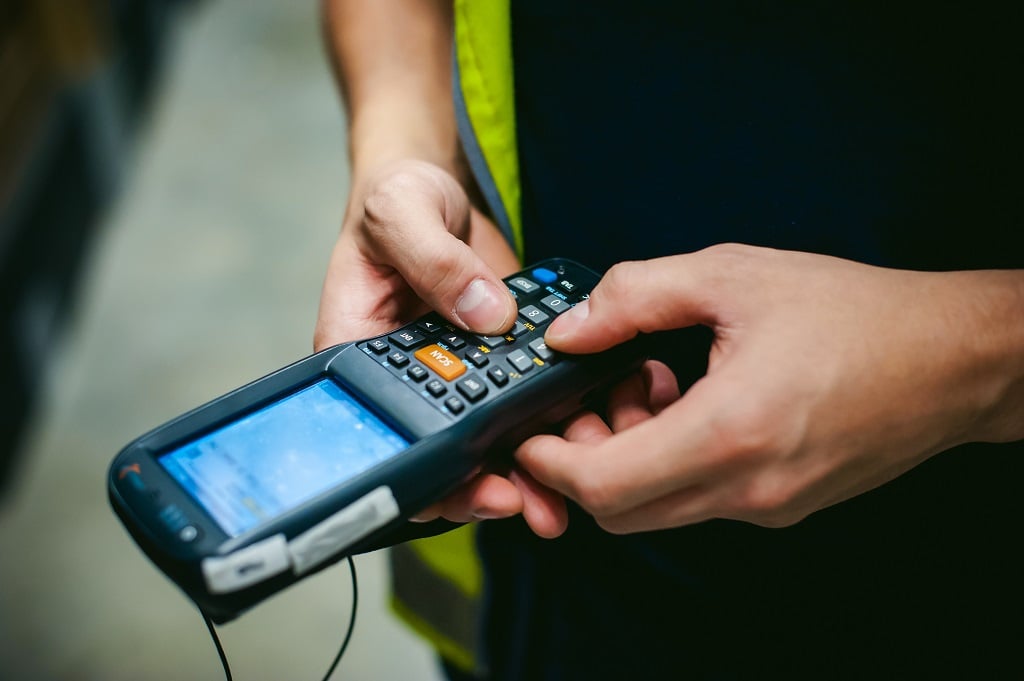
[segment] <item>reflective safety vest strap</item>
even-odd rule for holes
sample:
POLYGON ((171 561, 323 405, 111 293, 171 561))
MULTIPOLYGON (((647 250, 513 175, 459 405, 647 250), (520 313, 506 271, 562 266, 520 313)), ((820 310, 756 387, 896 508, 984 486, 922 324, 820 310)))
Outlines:
POLYGON ((481 650, 481 597, 483 589, 483 571, 476 549, 476 525, 468 524, 447 533, 394 546, 389 551, 392 585, 391 609, 414 630, 429 641, 446 660, 464 671, 483 675, 487 669, 481 650))
POLYGON ((519 171, 516 134, 514 88, 510 17, 510 0, 454 0, 455 44, 453 71, 455 107, 460 136, 469 164, 496 221, 521 260, 523 256, 519 171))

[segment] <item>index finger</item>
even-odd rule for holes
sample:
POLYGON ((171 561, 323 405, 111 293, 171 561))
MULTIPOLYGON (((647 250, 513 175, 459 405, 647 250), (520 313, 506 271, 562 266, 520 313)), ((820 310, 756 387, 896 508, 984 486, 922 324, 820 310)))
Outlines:
POLYGON ((602 516, 619 514, 680 489, 697 485, 714 475, 714 462, 715 432, 701 403, 704 392, 697 383, 685 396, 665 409, 657 416, 596 442, 574 442, 552 435, 537 436, 526 441, 516 452, 517 462, 541 483, 571 498, 591 513, 602 516))

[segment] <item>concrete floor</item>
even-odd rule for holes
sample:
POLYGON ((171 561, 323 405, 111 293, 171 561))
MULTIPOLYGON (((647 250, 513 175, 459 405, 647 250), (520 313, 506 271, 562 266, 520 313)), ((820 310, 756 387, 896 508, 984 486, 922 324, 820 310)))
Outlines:
MULTIPOLYGON (((104 479, 110 460, 129 440, 179 413, 309 353, 321 282, 342 214, 348 184, 342 111, 321 46, 316 3, 269 0, 212 0, 183 15, 167 75, 131 163, 124 187, 95 243, 66 341, 54 364, 13 492, 0 510, 0 679, 133 681, 223 679, 216 653, 196 610, 136 549, 108 507, 104 479)), ((351 597, 347 570, 341 565, 298 584, 220 629, 236 680, 320 679, 336 650, 347 624, 351 597)), ((386 562, 379 552, 357 558, 361 587, 356 631, 334 679, 440 679, 429 651, 391 616, 386 607, 386 562)))

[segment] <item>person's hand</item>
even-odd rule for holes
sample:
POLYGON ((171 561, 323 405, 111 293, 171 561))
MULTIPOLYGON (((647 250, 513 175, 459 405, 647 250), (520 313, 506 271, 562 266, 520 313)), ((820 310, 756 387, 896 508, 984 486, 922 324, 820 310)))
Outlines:
MULTIPOLYGON (((353 189, 340 235, 332 254, 324 283, 314 341, 316 351, 338 343, 384 334, 434 308, 460 328, 485 335, 496 335, 510 328, 517 314, 517 305, 500 278, 518 270, 518 260, 493 223, 472 207, 462 187, 451 175, 435 165, 408 159, 384 165, 353 189)), ((458 522, 522 514, 537 533, 545 537, 560 532, 565 523, 564 499, 537 484, 530 475, 514 470, 504 476, 481 471, 454 494, 420 513, 415 520, 425 521, 440 516, 458 522)))
POLYGON ((517 270, 517 259, 494 225, 471 206, 461 185, 443 169, 421 161, 405 160, 385 165, 353 188, 340 234, 330 260, 322 292, 314 342, 316 350, 341 342, 373 336, 390 330, 434 308, 460 328, 491 336, 507 330, 516 317, 516 304, 499 278, 517 270))
MULTIPOLYGON (((515 454, 520 465, 541 483, 574 499, 608 531, 622 533, 676 527, 713 518, 735 519, 771 527, 791 525, 813 512, 883 484, 940 451, 972 439, 997 441, 1021 437, 1020 426, 989 408, 1013 389, 1015 376, 996 360, 1001 341, 992 315, 1020 313, 1020 278, 997 272, 926 273, 877 268, 831 257, 725 244, 695 253, 612 267, 589 298, 556 319, 545 334, 549 347, 565 352, 596 352, 645 332, 703 324, 715 331, 707 374, 679 397, 664 367, 647 367, 645 382, 623 386, 613 399, 607 424, 592 413, 578 417, 562 437, 541 434, 525 442, 515 454)), ((1011 341, 1019 346, 1019 321, 1011 341)))

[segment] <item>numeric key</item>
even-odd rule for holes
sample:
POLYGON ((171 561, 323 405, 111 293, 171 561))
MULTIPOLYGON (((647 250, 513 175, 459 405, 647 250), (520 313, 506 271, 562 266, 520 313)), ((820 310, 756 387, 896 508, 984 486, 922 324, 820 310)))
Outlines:
POLYGON ((565 300, 554 295, 549 295, 539 301, 542 305, 557 315, 566 310, 570 307, 569 303, 565 300))
POLYGON ((542 324, 549 319, 549 315, 548 315, 534 305, 527 305, 520 309, 519 314, 525 319, 536 326, 542 324))

